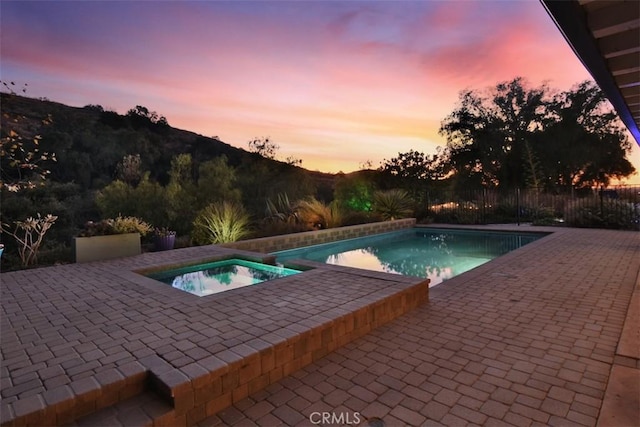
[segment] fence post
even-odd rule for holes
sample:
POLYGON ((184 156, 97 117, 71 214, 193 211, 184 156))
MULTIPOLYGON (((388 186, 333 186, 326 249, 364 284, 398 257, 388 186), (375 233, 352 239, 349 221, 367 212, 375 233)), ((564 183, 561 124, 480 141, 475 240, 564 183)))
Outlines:
POLYGON ((482 207, 482 224, 487 224, 486 215, 486 189, 484 186, 482 189, 483 204, 482 207))
POLYGON ((603 197, 604 199, 603 190, 603 186, 601 186, 600 189, 599 193, 600 203, 600 210, 599 215, 600 213, 600 218, 603 218, 604 216, 604 208, 603 197))
POLYGON ((520 202, 520 190, 518 187, 516 190, 516 198, 517 214, 516 212, 517 225, 520 226, 520 209, 521 211, 520 202))

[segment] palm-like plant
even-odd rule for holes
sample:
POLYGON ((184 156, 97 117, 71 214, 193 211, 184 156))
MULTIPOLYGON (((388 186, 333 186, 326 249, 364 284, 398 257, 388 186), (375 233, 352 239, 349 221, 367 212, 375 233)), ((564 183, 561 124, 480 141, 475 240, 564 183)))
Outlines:
POLYGON ((391 189, 393 190, 380 191, 374 192, 373 203, 373 211, 383 219, 386 220, 391 220, 409 217, 413 214, 413 201, 406 191, 399 189, 391 189))
POLYGON ((197 244, 217 244, 233 242, 246 237, 249 233, 250 218, 243 206, 233 202, 225 202, 219 203, 213 203, 209 205, 200 212, 194 221, 194 230, 193 237, 197 244))
POLYGON ((341 215, 339 210, 337 204, 333 203, 327 205, 313 198, 298 202, 297 207, 298 216, 302 222, 314 229, 324 229, 337 227, 341 225, 341 215))
POLYGON ((296 206, 290 202, 288 195, 285 193, 281 193, 277 195, 275 203, 270 199, 266 199, 265 220, 267 221, 274 222, 293 223, 297 223, 299 219, 298 214, 296 210, 296 206))

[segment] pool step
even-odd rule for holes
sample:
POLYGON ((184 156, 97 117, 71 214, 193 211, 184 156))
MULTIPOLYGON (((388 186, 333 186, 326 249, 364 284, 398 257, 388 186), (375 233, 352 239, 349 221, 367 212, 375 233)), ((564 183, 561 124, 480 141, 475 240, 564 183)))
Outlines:
POLYGON ((93 427, 98 426, 121 427, 132 427, 173 426, 173 422, 174 418, 172 405, 156 393, 150 391, 146 391, 126 400, 121 401, 114 405, 100 410, 89 415, 83 417, 68 425, 68 427, 93 427))
POLYGON ((74 381, 69 384, 48 390, 41 395, 35 395, 20 401, 8 411, 3 413, 2 427, 11 426, 66 425, 103 409, 111 407, 144 393, 148 379, 148 370, 137 362, 132 362, 117 368, 108 369, 97 373, 93 376, 74 381))

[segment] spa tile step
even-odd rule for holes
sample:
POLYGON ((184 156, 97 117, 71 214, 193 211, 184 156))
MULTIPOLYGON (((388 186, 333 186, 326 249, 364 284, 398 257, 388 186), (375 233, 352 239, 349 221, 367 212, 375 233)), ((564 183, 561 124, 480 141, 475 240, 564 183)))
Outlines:
POLYGON ((152 391, 146 391, 138 395, 83 417, 66 427, 93 427, 98 426, 121 427, 147 427, 165 425, 170 425, 163 422, 173 418, 173 410, 172 405, 152 391))

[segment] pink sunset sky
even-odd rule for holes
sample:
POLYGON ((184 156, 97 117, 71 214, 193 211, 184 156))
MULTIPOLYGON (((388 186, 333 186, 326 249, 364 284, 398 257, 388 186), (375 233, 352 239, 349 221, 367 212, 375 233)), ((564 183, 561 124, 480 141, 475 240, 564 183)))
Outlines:
MULTIPOLYGON (((534 86, 545 82, 562 91, 590 77, 538 1, 445 1, 241 1, 182 2, 148 1, 72 1, 38 2, 1 1, 1 80, 28 84, 28 94, 75 106, 94 104, 122 113, 139 104, 164 115, 172 126, 219 138, 225 142, 244 149, 251 138, 268 137, 280 146, 279 159, 291 156, 302 159, 304 168, 326 172, 353 171, 369 160, 376 168, 383 160, 412 149, 431 154, 446 141, 438 132, 441 120, 454 109, 461 89, 482 89, 522 75, 534 86)), ((640 170, 640 150, 635 142, 631 161, 640 170)), ((640 182, 637 173, 626 182, 640 182)))

